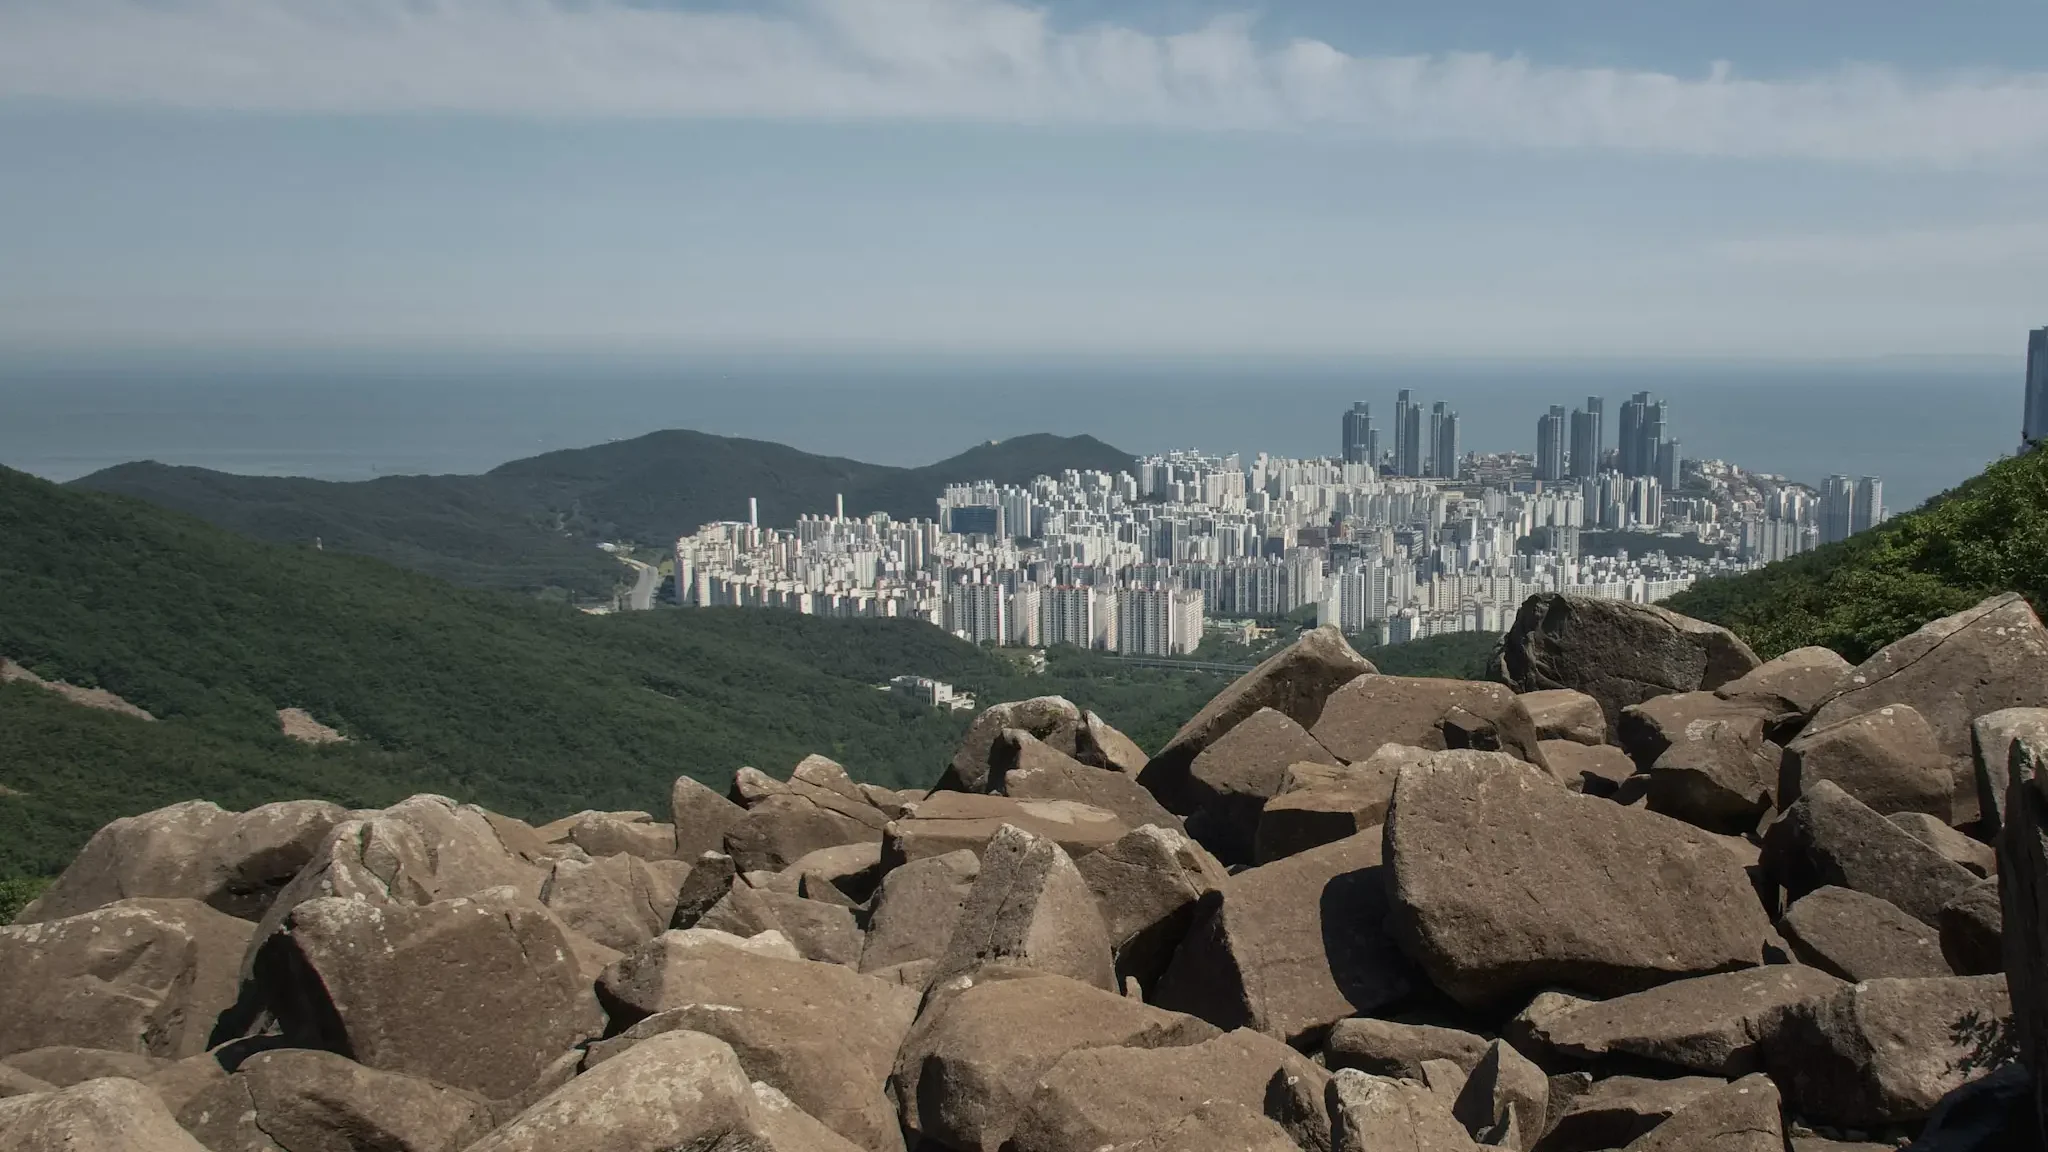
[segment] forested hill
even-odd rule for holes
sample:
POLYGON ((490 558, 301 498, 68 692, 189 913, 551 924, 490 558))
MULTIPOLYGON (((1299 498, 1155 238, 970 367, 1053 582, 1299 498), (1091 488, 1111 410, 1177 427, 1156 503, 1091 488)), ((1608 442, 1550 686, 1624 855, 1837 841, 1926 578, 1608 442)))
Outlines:
POLYGON ((813 750, 838 758, 860 777, 890 784, 929 783, 941 769, 968 718, 923 709, 873 687, 898 673, 933 675, 991 699, 1062 693, 1156 747, 1220 685, 1211 677, 1127 668, 1080 654, 1056 654, 1049 674, 1022 676, 1009 661, 913 621, 843 621, 772 612, 701 611, 592 616, 525 596, 467 590, 368 559, 249 540, 133 498, 69 489, 0 468, 0 653, 50 680, 110 691, 159 718, 155 723, 80 706, 28 683, 0 684, 0 876, 54 870, 109 818, 200 796, 234 808, 305 794, 365 807, 432 790, 537 820, 588 808, 661 810, 671 779, 686 772, 721 788, 742 763, 780 774, 813 750), (301 707, 350 741, 311 747, 282 736, 277 709, 301 707))
POLYGON ((1857 536, 1746 574, 1704 581, 1665 603, 1670 609, 1730 627, 1767 658, 1805 645, 1824 645, 1857 662, 1930 620, 1962 610, 1991 593, 2021 591, 2039 612, 2048 609, 2048 453, 2037 450, 1999 463, 1920 508, 1857 536))
POLYGON ((673 430, 586 448, 558 451, 506 464, 480 476, 407 476, 352 482, 246 476, 145 462, 112 467, 74 482, 80 488, 136 496, 256 538, 364 555, 470 586, 532 592, 553 588, 584 598, 607 596, 621 578, 621 566, 592 546, 600 540, 628 540, 659 547, 711 520, 745 518, 750 497, 758 499, 764 524, 787 526, 803 513, 828 513, 842 494, 850 515, 881 511, 898 518, 929 517, 945 483, 985 479, 1017 484, 1069 469, 1114 471, 1131 468, 1132 456, 1088 436, 1025 435, 980 446, 931 466, 899 468, 811 454, 778 444, 673 430))

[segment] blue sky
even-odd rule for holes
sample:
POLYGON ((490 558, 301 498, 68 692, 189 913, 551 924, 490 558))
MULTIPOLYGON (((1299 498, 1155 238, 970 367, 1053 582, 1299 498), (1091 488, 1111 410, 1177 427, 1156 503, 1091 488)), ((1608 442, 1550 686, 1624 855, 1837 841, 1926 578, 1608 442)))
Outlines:
POLYGON ((1646 0, 1196 3, 1191 0, 790 0, 688 4, 603 0, 0 0, 0 342, 755 346, 1515 356, 1729 356, 2018 355, 2025 327, 2048 323, 2048 4, 2037 0, 1646 0))

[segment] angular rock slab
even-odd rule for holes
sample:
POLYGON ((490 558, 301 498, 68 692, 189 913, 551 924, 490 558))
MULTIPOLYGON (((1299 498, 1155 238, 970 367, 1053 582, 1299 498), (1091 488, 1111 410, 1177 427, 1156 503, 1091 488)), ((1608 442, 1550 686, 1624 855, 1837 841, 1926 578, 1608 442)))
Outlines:
POLYGON ((688 776, 679 776, 671 788, 670 811, 675 840, 675 857, 682 860, 695 860, 705 852, 721 850, 727 830, 746 814, 744 809, 702 783, 688 776))
POLYGON ((2039 744, 2048 743, 2048 708, 2014 708, 2000 710, 1977 717, 1971 724, 1971 745, 1974 768, 1974 784, 1980 806, 1978 817, 1980 833, 1986 840, 1995 842, 2003 826, 2014 743, 2022 737, 2029 737, 2039 744))
POLYGON ((964 849, 979 854, 1003 826, 1011 825, 1056 841, 1069 856, 1076 859, 1115 842, 1130 830, 1113 812, 1071 800, 1033 800, 941 790, 909 807, 904 816, 887 824, 881 859, 885 872, 906 863, 964 849))
POLYGON ((1755 702, 1781 713, 1808 713, 1819 707, 1837 688, 1853 668, 1844 658, 1827 648, 1815 646, 1788 651, 1714 690, 1725 699, 1755 702))
POLYGON ((1996 879, 1988 879, 1957 896, 1942 907, 1939 916, 1940 951, 1951 969, 1958 975, 1985 975, 2003 971, 2005 963, 2000 885, 1996 879))
POLYGON ((1331 1069, 1352 1068, 1378 1076, 1415 1080, 1421 1079, 1424 1063, 1440 1060, 1452 1062, 1469 1074, 1487 1056, 1489 1041, 1477 1035, 1452 1028, 1364 1018, 1340 1020, 1332 1028, 1324 1046, 1325 1065, 1331 1069))
POLYGON ((1141 826, 1108 847, 1084 857, 1075 864, 1096 898, 1113 951, 1117 981, 1136 979, 1142 988, 1153 988, 1193 921, 1199 899, 1226 886, 1228 874, 1217 860, 1182 833, 1155 826, 1141 826))
POLYGON ((1784 1093, 1790 1110, 1814 1123, 1864 1128, 1923 1120, 1944 1096, 2010 1058, 2007 1037, 2012 1006, 2001 975, 1926 979, 1879 979, 1843 987, 1832 995, 1809 1001, 1791 1010, 1765 1053, 1766 1069, 1784 1093))
POLYGON ((1830 780, 1880 814, 1926 813, 1945 821, 1950 818, 1957 785, 1952 757, 1945 755, 1930 724, 1909 704, 1884 705, 1825 725, 1811 725, 1785 747, 1779 777, 1778 796, 1781 807, 1789 807, 1813 781, 1830 780))
POLYGON ((1395 935, 1438 988, 1468 1007, 1496 1007, 1556 984, 1603 996, 1637 991, 1679 978, 1753 966, 1760 961, 1768 922, 1739 860, 1710 834, 1667 817, 1568 792, 1554 781, 1499 754, 1447 753, 1402 771, 1386 830, 1395 935))
POLYGON ((1881 899, 1841 887, 1822 887, 1796 901, 1777 924, 1778 931, 1800 962, 1852 982, 1880 978, 1932 977, 1954 975, 1943 956, 1939 932, 1881 899))
POLYGON ((935 961, 944 953, 979 872, 979 860, 972 851, 961 850, 905 864, 886 873, 872 903, 859 966, 862 972, 872 972, 915 961, 935 961))
POLYGON ((2014 1027, 2021 1060, 2033 1074, 2033 1101, 2040 1130, 2048 1133, 2048 738, 2022 733, 2015 739, 2009 756, 2010 782, 2006 795, 2005 822, 1997 840, 2004 968, 2008 975, 2014 1027))
POLYGON ((209 1152, 180 1127, 153 1092, 133 1080, 100 1078, 58 1091, 0 1099, 0 1146, 12 1152, 209 1152))
POLYGON ((1113 991, 1118 988, 1109 936, 1092 890, 1072 861, 1054 841, 1006 824, 983 850, 978 875, 953 929, 953 934, 933 974, 933 980, 947 980, 991 964, 1045 971, 1113 991))
POLYGON ((1704 1093, 1648 1133, 1629 1144, 1623 1152, 1784 1152, 1786 1145, 1780 1093, 1768 1075, 1754 1074, 1704 1093))
POLYGON ((1291 764, 1320 763, 1335 767, 1339 762, 1292 719, 1268 707, 1250 715, 1197 756, 1182 779, 1170 780, 1157 771, 1145 779, 1167 805, 1189 817, 1189 831, 1227 864, 1244 864, 1252 861, 1255 834, 1264 802, 1282 792, 1291 764))
POLYGON ((1459 709, 1492 729, 1492 749, 1541 766, 1539 739, 1533 722, 1515 694, 1502 685, 1476 681, 1376 675, 1358 676, 1330 695, 1309 735, 1344 762, 1362 762, 1388 743, 1434 750, 1468 745, 1452 742, 1446 719, 1459 709))
POLYGON ((1076 749, 1075 734, 1086 726, 1082 711, 1063 697, 1050 696, 998 703, 982 711, 971 724, 958 750, 932 791, 989 792, 993 745, 1005 730, 1021 730, 1062 752, 1071 753, 1076 749))
POLYGON ((1977 878, 1829 781, 1819 781, 1809 788, 1765 831, 1762 860, 1765 869, 1795 901, 1824 886, 1850 888, 1884 900, 1931 927, 1937 924, 1940 906, 1977 882, 1977 878))
POLYGON ((1206 704, 1147 765, 1139 780, 1160 795, 1159 781, 1179 778, 1197 756, 1247 717, 1266 707, 1281 713, 1305 729, 1314 727, 1329 696, 1356 676, 1377 671, 1372 664, 1350 647, 1337 628, 1325 625, 1304 634, 1300 639, 1239 678, 1206 704))
POLYGON ((1568 689, 1556 689, 1522 693, 1519 698, 1535 726, 1539 739, 1545 741, 1568 741, 1589 746, 1605 744, 1609 725, 1598 700, 1582 692, 1568 689))
POLYGON ((1109 811, 1130 828, 1151 824, 1172 828, 1180 822, 1128 773, 1086 765, 1038 740, 1026 730, 1005 729, 990 748, 989 790, 1018 799, 1075 801, 1109 811))
POLYGON ((211 1149, 256 1152, 289 1152, 335 1146, 344 1139, 354 1147, 403 1149, 407 1152, 460 1152, 495 1127, 490 1106, 483 1098, 402 1074, 377 1071, 331 1053, 309 1050, 283 1050, 261 1053, 243 1062, 230 1077, 199 1093, 178 1110, 178 1122, 211 1149))
POLYGON ((1844 982, 1821 971, 1797 965, 1774 965, 1682 980, 1607 1001, 1594 1002, 1537 1023, 1531 1030, 1536 1041, 1556 1053, 1586 1059, 1625 1054, 1687 1071, 1730 1077, 1747 1075, 1760 1067, 1760 1047, 1775 1033, 1784 1014, 1795 1005, 1837 992, 1844 982))
POLYGON ((1415 1082, 1374 1076, 1354 1070, 1341 1070, 1331 1077, 1327 1107, 1333 1123, 1333 1152, 1377 1152, 1381 1149, 1398 1149, 1404 1152, 1477 1152, 1478 1146, 1450 1112, 1450 1103, 1429 1088, 1415 1082))

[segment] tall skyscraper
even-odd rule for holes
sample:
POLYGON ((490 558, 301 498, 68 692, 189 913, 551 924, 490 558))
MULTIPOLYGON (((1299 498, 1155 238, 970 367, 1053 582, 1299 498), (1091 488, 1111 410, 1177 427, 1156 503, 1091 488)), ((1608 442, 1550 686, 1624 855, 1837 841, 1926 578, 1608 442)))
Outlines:
POLYGON ((1681 445, 1677 439, 1664 440, 1657 444, 1658 462, 1655 475, 1666 492, 1676 492, 1679 487, 1682 472, 1681 445))
POLYGON ((1373 425, 1369 404, 1361 402, 1353 405, 1343 418, 1342 457, 1346 463, 1377 463, 1377 432, 1373 425))
POLYGON ((1588 479, 1596 477, 1599 471, 1598 412, 1574 409, 1570 415, 1569 473, 1574 479, 1588 479))
POLYGON ((1565 437, 1566 411, 1561 405, 1552 405, 1546 415, 1539 418, 1537 426, 1537 441, 1535 459, 1535 479, 1545 481, 1556 481, 1565 478, 1565 437))
POLYGON ((1591 461, 1586 475, 1597 475, 1601 469, 1601 464, 1604 451, 1604 398, 1590 395, 1586 400, 1585 411, 1591 419, 1592 427, 1592 446, 1591 461))
POLYGON ((1624 476, 1646 475, 1647 469, 1640 455, 1643 428, 1646 422, 1650 396, 1647 392, 1639 392, 1621 406, 1618 441, 1620 470, 1624 476))
POLYGON ((1852 507, 1850 529, 1852 533, 1865 531, 1882 522, 1884 515, 1881 478, 1866 475, 1858 481, 1855 489, 1852 507))
POLYGON ((1831 475, 1821 484, 1819 522, 1821 543, 1826 544, 1844 540, 1852 533, 1854 521, 1855 486, 1845 475, 1831 475))
POLYGON ((1413 476, 1418 474, 1418 470, 1411 470, 1410 461, 1419 459, 1415 436, 1411 434, 1411 417, 1417 410, 1411 399, 1411 390, 1399 390, 1395 407, 1394 426, 1394 473, 1398 476, 1413 476))
POLYGON ((1432 416, 1434 468, 1435 476, 1456 480, 1461 477, 1461 454, 1459 416, 1455 411, 1450 411, 1444 403, 1438 402, 1434 407, 1432 416))
POLYGON ((2048 440, 2048 326, 2029 332, 2024 415, 2023 422, 2023 443, 2030 446, 2048 440))

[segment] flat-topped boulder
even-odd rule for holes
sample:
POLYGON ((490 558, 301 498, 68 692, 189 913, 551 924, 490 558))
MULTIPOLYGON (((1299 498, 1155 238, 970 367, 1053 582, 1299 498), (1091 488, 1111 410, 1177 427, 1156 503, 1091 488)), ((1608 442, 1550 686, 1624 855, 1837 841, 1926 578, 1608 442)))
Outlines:
POLYGON ((1129 828, 1152 824, 1164 827, 1179 827, 1179 820, 1129 773, 1090 766, 1042 742, 1025 729, 1005 729, 990 747, 989 791, 1017 799, 1076 801, 1111 812, 1129 828))
POLYGON ((1821 887, 1795 901, 1775 926, 1798 961, 1852 982, 1878 978, 1947 976, 1953 974, 1943 955, 1938 929, 1912 917, 1883 899, 1841 887, 1821 887))
POLYGON ((1928 979, 1881 979, 1843 986, 1830 995, 1807 1001, 1789 1010, 1764 1053, 1767 1070, 1784 1093, 1789 1106, 1811 1122, 1862 1128, 1923 1120, 1944 1096, 2006 1060, 2002 1047, 2012 1010, 2003 976, 1952 977, 1928 979))
POLYGON ((1434 750, 1456 747, 1505 752, 1532 763, 1542 764, 1539 739, 1533 722, 1513 691, 1501 685, 1477 681, 1370 674, 1354 678, 1330 695, 1309 735, 1345 763, 1364 760, 1385 745, 1396 744, 1434 750), (1470 718, 1446 727, 1455 710, 1470 718))
POLYGON ((882 856, 885 871, 906 863, 965 849, 979 854, 1005 824, 1054 840, 1070 857, 1078 858, 1115 842, 1130 829, 1110 811, 1072 800, 1036 800, 959 792, 939 791, 909 807, 904 816, 887 824, 882 856))
POLYGON ((1714 689, 1718 695, 1727 700, 1753 702, 1779 713, 1803 714, 1812 712, 1832 694, 1852 669, 1848 661, 1832 650, 1824 647, 1811 646, 1792 650, 1765 662, 1749 672, 1714 689))
POLYGON ((1272 708, 1306 729, 1316 725, 1328 697, 1352 678, 1377 671, 1372 664, 1353 649, 1334 626, 1322 626, 1303 634, 1297 641, 1242 676, 1207 703, 1146 766, 1139 779, 1161 795, 1164 781, 1170 781, 1184 773, 1196 757, 1239 723, 1263 708, 1272 708))
POLYGON ((1785 746, 1778 783, 1780 806, 1790 806, 1813 781, 1829 780, 1880 814, 1925 813, 1945 821, 1950 818, 1957 784, 1952 759, 1942 751, 1931 726, 1911 704, 1888 704, 1826 724, 1812 724, 1785 746))
POLYGON ((1826 885, 1847 888, 1881 898, 1930 927, 1937 924, 1940 906, 1975 883, 1977 878, 1831 782, 1823 780, 1805 789, 1800 799, 1788 807, 1764 834, 1762 862, 1767 872, 1796 900, 1826 885))
POLYGON ((133 1080, 106 1077, 59 1090, 0 1099, 0 1145, 12 1152, 210 1152, 178 1124, 153 1092, 133 1080))
POLYGON ((1519 699, 1530 718, 1541 741, 1562 740, 1590 746, 1603 744, 1607 741, 1608 724, 1599 701, 1585 693, 1570 689, 1553 689, 1521 693, 1519 699))
POLYGON ((1826 973, 1799 965, 1773 965, 1676 981, 1646 991, 1585 1005, 1541 1019, 1532 1030, 1533 1039, 1554 1053, 1588 1060, 1623 1054, 1679 1070, 1734 1078, 1754 1071, 1760 1066, 1760 1048, 1774 1035, 1785 1012, 1804 1001, 1833 994, 1844 982, 1826 973))
POLYGON ((260 1053, 241 1063, 232 1074, 188 1100, 176 1113, 178 1122, 210 1148, 255 1152, 291 1152, 332 1147, 338 1134, 345 1132, 356 1147, 405 1149, 409 1152, 461 1152, 494 1128, 492 1105, 482 1097, 407 1075, 371 1069, 339 1055, 321 1051, 286 1049, 260 1053))

